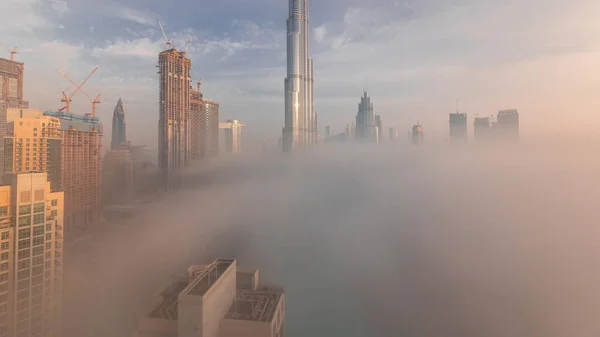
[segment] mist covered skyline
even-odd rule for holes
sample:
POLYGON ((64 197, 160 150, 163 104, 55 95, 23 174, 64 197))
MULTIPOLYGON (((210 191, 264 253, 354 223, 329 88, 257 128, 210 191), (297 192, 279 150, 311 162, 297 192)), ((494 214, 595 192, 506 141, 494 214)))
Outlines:
MULTIPOLYGON (((470 115, 491 115, 504 108, 517 108, 522 114, 522 128, 534 135, 568 131, 576 127, 595 136, 600 122, 595 116, 600 106, 595 90, 600 83, 598 59, 600 47, 594 28, 600 4, 591 0, 568 3, 556 0, 486 2, 474 1, 449 2, 437 0, 404 2, 382 0, 368 3, 356 1, 312 2, 311 7, 311 52, 315 61, 315 106, 319 116, 319 130, 328 124, 338 131, 351 122, 365 81, 384 125, 406 130, 419 119, 429 135, 447 135, 447 113, 455 111, 455 99, 459 98, 461 110, 470 115)), ((114 2, 39 0, 3 0, 0 16, 0 32, 6 45, 20 47, 16 59, 25 63, 25 98, 31 102, 31 107, 51 110, 60 108, 60 92, 70 86, 55 70, 62 68, 76 81, 84 77, 95 64, 101 67, 84 89, 92 95, 100 93, 104 99, 98 110, 108 135, 112 110, 119 97, 123 97, 127 114, 129 136, 133 142, 155 146, 158 109, 156 64, 158 53, 165 45, 157 23, 160 18, 176 46, 187 49, 194 64, 193 78, 202 78, 205 95, 222 103, 221 120, 233 118, 249 123, 245 133, 257 139, 272 140, 279 136, 283 122, 283 79, 285 75, 285 22, 288 2, 269 0, 248 2, 230 1, 203 3, 180 1, 167 5, 158 1, 141 2, 133 0, 114 2)), ((73 100, 73 111, 87 112, 91 106, 82 95, 73 100)))

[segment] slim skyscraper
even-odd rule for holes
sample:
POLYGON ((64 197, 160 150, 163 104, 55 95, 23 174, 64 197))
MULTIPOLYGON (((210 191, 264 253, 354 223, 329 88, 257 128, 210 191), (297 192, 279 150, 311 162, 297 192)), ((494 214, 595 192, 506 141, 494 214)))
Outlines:
POLYGON ((373 142, 377 143, 378 133, 377 122, 374 113, 373 103, 371 101, 366 91, 365 91, 358 106, 358 111, 356 117, 356 127, 355 134, 356 140, 366 142, 373 142))
POLYGON ((499 138, 503 140, 518 141, 519 137, 519 114, 517 109, 511 109, 507 110, 500 110, 497 115, 497 128, 496 133, 498 133, 499 138))
POLYGON ((113 113, 112 129, 111 148, 113 150, 119 150, 124 145, 126 145, 126 133, 125 114, 123 106, 122 100, 120 97, 119 99, 113 113))
POLYGON ((313 61, 309 56, 309 0, 289 0, 289 17, 287 21, 287 75, 284 81, 285 103, 285 124, 283 130, 283 151, 290 152, 294 150, 310 148, 317 142, 317 118, 314 110, 313 95, 313 61))
POLYGON ((158 66, 159 70, 159 125, 158 164, 160 172, 160 183, 164 189, 168 190, 181 184, 182 172, 183 167, 189 164, 190 158, 190 138, 189 134, 190 104, 190 86, 191 80, 190 75, 191 61, 186 57, 186 53, 172 48, 160 53, 158 66))

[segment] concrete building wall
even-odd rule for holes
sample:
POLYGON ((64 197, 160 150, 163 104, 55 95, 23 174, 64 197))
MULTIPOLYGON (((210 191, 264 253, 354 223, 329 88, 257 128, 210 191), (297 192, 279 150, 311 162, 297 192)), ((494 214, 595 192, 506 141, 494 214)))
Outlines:
POLYGON ((219 327, 221 321, 230 308, 236 293, 236 262, 234 261, 223 273, 211 287, 202 296, 197 296, 186 294, 181 294, 178 299, 179 303, 178 320, 178 329, 179 337, 219 337, 219 327))

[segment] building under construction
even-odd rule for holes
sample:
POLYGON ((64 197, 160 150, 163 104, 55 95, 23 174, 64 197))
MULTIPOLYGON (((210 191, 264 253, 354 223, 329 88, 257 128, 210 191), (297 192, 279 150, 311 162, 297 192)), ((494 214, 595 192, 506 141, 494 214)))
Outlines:
POLYGON ((76 226, 83 226, 93 224, 99 220, 101 203, 100 179, 101 171, 101 149, 102 125, 98 117, 90 116, 80 116, 64 112, 52 112, 48 111, 43 114, 60 119, 60 132, 62 140, 62 186, 65 193, 65 226, 68 231, 76 226))
POLYGON ((219 130, 220 126, 219 121, 219 103, 203 97, 201 90, 201 83, 198 81, 198 87, 190 89, 190 129, 191 159, 198 160, 213 157, 218 155, 219 147, 219 130))
POLYGON ((181 185, 182 181, 183 168, 190 163, 190 136, 189 132, 190 110, 190 98, 191 80, 190 76, 191 62, 184 53, 173 48, 160 52, 158 65, 159 71, 159 127, 158 164, 160 172, 160 178, 162 187, 167 190, 181 185))
POLYGON ((449 121, 450 137, 451 141, 466 141, 468 137, 467 134, 467 113, 459 113, 458 111, 455 113, 449 113, 449 121))

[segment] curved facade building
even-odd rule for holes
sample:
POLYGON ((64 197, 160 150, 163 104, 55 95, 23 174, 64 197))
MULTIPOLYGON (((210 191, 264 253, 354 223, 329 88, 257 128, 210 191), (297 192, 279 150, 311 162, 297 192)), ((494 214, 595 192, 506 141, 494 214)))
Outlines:
POLYGON ((283 150, 287 152, 299 149, 311 148, 317 142, 317 120, 313 102, 313 63, 309 55, 309 0, 289 0, 289 17, 287 21, 287 75, 284 81, 285 101, 285 124, 283 130, 283 150))

